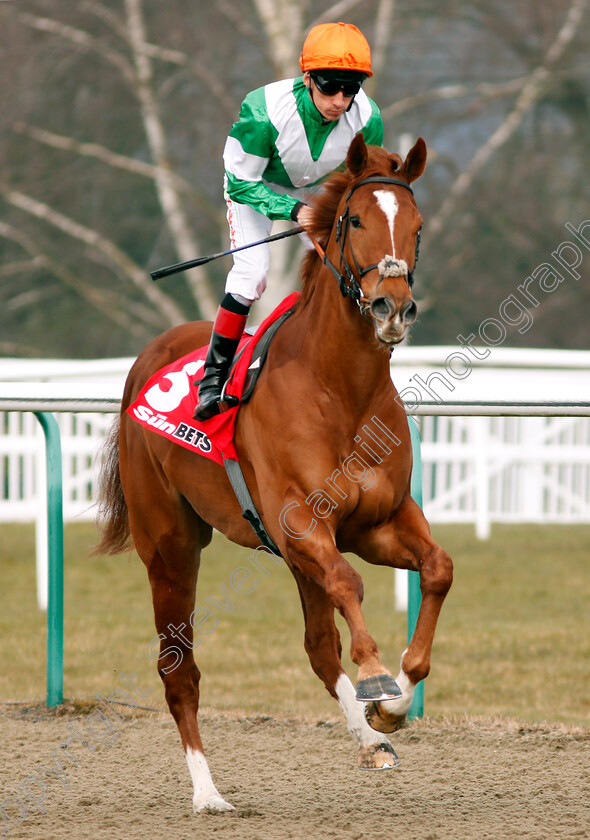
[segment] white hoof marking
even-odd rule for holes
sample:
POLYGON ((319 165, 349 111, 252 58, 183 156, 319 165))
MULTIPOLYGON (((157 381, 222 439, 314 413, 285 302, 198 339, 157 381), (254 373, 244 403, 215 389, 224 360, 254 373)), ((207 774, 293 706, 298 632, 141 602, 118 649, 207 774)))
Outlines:
POLYGON ((415 687, 410 681, 402 668, 397 676, 396 681, 402 692, 402 696, 396 699, 379 701, 379 705, 384 711, 393 715, 406 715, 411 706, 415 687))
POLYGON ((193 801, 193 811, 197 813, 205 810, 224 811, 234 810, 233 806, 222 798, 213 783, 206 759, 202 752, 189 747, 186 751, 186 759, 193 783, 194 790, 193 801))
POLYGON ((193 809, 196 814, 204 811, 213 811, 222 812, 235 810, 234 806, 224 800, 221 796, 217 795, 212 797, 202 804, 199 804, 193 799, 193 809))
POLYGON ((371 728, 366 721, 364 713, 364 704, 356 700, 356 692, 352 683, 345 673, 342 673, 337 680, 335 688, 339 704, 345 716, 347 728, 356 739, 359 748, 370 747, 389 741, 384 736, 371 728))

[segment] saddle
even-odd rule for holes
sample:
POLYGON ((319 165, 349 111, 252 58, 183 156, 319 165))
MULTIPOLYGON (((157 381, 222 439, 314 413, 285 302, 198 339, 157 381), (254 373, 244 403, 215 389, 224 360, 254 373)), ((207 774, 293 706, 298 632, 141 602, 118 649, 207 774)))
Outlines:
MULTIPOLYGON (((266 361, 270 345, 273 338, 286 319, 294 312, 293 306, 275 319, 256 341, 246 373, 241 392, 240 403, 245 403, 249 401, 254 391, 258 379, 266 361)), ((249 338, 238 351, 231 366, 227 384, 224 390, 232 392, 232 383, 234 375, 240 368, 241 357, 248 346, 249 338)))
POLYGON ((142 388, 135 402, 128 407, 127 411, 136 422, 180 445, 221 464, 228 459, 238 461, 234 443, 235 424, 240 405, 251 399, 256 383, 267 357, 270 344, 278 329, 295 309, 301 295, 296 291, 282 301, 276 309, 264 320, 253 336, 244 336, 241 343, 226 386, 226 393, 237 398, 238 404, 227 411, 203 421, 193 419, 194 410, 198 400, 198 384, 207 352, 207 346, 199 348, 154 373, 142 388))

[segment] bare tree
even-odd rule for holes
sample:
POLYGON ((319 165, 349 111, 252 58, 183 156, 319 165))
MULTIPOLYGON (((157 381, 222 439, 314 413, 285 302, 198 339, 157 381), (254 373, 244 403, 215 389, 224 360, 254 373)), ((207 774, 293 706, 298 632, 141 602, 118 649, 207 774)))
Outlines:
MULTIPOLYGON (((83 5, 87 8, 92 5, 94 14, 101 14, 126 42, 127 54, 106 44, 90 32, 55 19, 25 12, 15 15, 19 23, 50 34, 56 38, 93 53, 117 70, 136 98, 151 157, 151 163, 143 163, 108 150, 97 144, 81 143, 74 138, 60 138, 42 129, 19 122, 15 123, 14 129, 44 143, 81 155, 92 155, 105 163, 152 179, 161 205, 163 218, 170 232, 178 259, 187 260, 199 252, 200 244, 190 224, 183 206, 183 201, 189 189, 184 181, 174 171, 169 157, 167 132, 162 121, 156 95, 153 65, 155 58, 170 58, 165 53, 150 48, 146 35, 142 0, 125 0, 124 15, 117 17, 99 2, 83 5)), ((163 315, 165 324, 170 326, 183 320, 182 312, 167 295, 153 289, 141 268, 132 264, 115 244, 75 223, 64 224, 64 217, 50 207, 41 205, 32 198, 15 194, 3 188, 2 194, 7 201, 86 243, 91 239, 100 244, 100 249, 121 268, 163 315)), ((204 272, 193 272, 189 277, 189 284, 199 311, 206 317, 212 317, 216 307, 215 298, 204 272)))
MULTIPOLYGON (((0 90, 0 301, 0 323, 7 334, 3 347, 15 352, 21 332, 24 353, 38 342, 39 352, 60 352, 62 309, 84 313, 80 330, 97 354, 106 330, 115 348, 132 352, 157 332, 190 317, 213 317, 223 289, 228 259, 154 285, 148 269, 228 247, 222 185, 222 149, 242 97, 255 86, 298 74, 299 49, 311 25, 341 18, 358 24, 372 42, 374 75, 365 86, 382 108, 388 149, 400 150, 403 137, 425 136, 429 147, 429 170, 416 189, 426 223, 417 287, 424 314, 415 334, 428 342, 445 336, 457 319, 475 319, 474 308, 492 305, 490 278, 498 276, 498 248, 492 237, 504 236, 502 254, 520 265, 552 241, 565 210, 550 198, 568 182, 569 213, 587 201, 588 124, 586 0, 569 0, 569 6, 541 0, 454 1, 446 8, 425 0, 406 6, 391 0, 299 0, 215 0, 210 5, 181 0, 163 4, 150 0, 23 0, 0 4, 0 57, 16 88, 0 90), (446 277, 452 272, 454 293, 450 296, 446 277)), ((297 284, 300 249, 293 240, 273 244, 270 282, 256 317, 262 316, 297 284)), ((570 330, 564 342, 581 332, 570 330)))
MULTIPOLYGON (((528 112, 539 99, 549 82, 558 62, 578 31, 586 8, 588 4, 587 0, 573 0, 564 22, 541 62, 524 81, 517 80, 517 85, 520 89, 515 103, 501 123, 479 148, 469 163, 455 181, 448 195, 436 214, 430 221, 429 230, 432 236, 440 234, 458 200, 469 190, 478 174, 491 158, 512 136, 528 112)), ((512 81, 510 88, 516 86, 512 81)))

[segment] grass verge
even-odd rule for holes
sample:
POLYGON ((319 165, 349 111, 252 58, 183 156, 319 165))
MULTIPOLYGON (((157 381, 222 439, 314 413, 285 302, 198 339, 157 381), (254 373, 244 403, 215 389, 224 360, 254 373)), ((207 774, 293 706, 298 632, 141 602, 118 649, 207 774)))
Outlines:
MULTIPOLYGON (((426 683, 426 712, 429 717, 449 715, 504 716, 532 722, 547 721, 585 727, 590 726, 590 623, 587 606, 590 600, 589 527, 579 526, 496 526, 489 542, 479 542, 467 526, 438 526, 432 532, 455 560, 455 581, 442 611, 433 652, 431 674, 426 683)), ((245 563, 250 553, 217 535, 203 557, 196 605, 207 606, 219 622, 212 633, 202 637, 195 656, 203 675, 201 703, 209 709, 257 714, 338 718, 338 709, 311 671, 303 647, 303 623, 297 590, 288 570, 265 559, 268 573, 248 595, 231 590, 231 572, 245 563), (228 605, 223 588, 232 595, 228 605)), ((146 705, 158 708, 164 705, 162 688, 146 649, 155 635, 146 573, 136 554, 87 559, 96 534, 92 525, 77 524, 66 526, 65 609, 65 695, 76 702, 91 701, 99 691, 107 695, 121 685, 121 674, 135 674, 136 683, 146 692, 146 705)), ((1 525, 2 565, 0 624, 4 642, 0 650, 0 699, 38 701, 44 697, 46 658, 45 614, 37 610, 35 592, 34 533, 31 525, 1 525)), ((350 557, 365 581, 364 614, 385 661, 395 673, 406 638, 406 616, 393 611, 393 576, 390 570, 372 567, 350 557)), ((342 620, 338 618, 346 653, 349 637, 342 620)), ((354 681, 355 669, 345 654, 345 667, 354 681)))

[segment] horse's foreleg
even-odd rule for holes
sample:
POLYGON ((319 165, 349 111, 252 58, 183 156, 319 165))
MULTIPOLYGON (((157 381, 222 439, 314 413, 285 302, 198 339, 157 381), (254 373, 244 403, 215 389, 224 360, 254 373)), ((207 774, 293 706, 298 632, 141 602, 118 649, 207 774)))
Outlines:
POLYGON ((284 552, 288 565, 302 576, 314 582, 324 593, 331 608, 336 608, 346 620, 351 635, 350 654, 358 669, 356 697, 363 700, 391 698, 401 694, 389 670, 381 663, 376 643, 369 633, 362 612, 363 584, 360 576, 339 552, 327 527, 321 526, 304 538, 286 540, 284 552))
POLYGON ((452 583, 452 561, 443 549, 435 543, 430 535, 429 527, 419 506, 408 496, 388 525, 381 526, 363 537, 363 558, 373 563, 419 571, 422 600, 414 632, 407 648, 402 655, 400 672, 395 679, 402 691, 401 698, 366 704, 365 713, 371 726, 382 732, 393 732, 403 724, 412 702, 415 685, 426 677, 430 670, 430 656, 437 622, 444 599, 452 583))
POLYGON ((363 705, 356 700, 354 687, 342 668, 340 635, 334 620, 334 608, 324 590, 311 580, 304 578, 297 570, 292 570, 298 586, 304 615, 305 625, 304 646, 309 658, 312 669, 323 682, 327 690, 338 702, 345 717, 347 726, 358 746, 358 766, 363 769, 384 769, 397 766, 400 762, 388 739, 374 731, 368 724, 363 713, 363 705))

